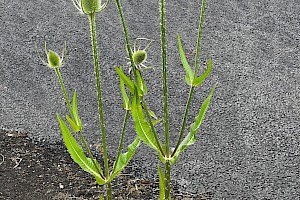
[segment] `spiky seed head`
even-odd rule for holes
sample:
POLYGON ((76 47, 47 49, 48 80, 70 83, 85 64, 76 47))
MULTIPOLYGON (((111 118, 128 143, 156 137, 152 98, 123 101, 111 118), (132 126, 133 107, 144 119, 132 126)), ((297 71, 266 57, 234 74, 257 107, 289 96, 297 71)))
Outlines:
POLYGON ((101 0, 81 0, 80 2, 81 4, 81 8, 84 13, 89 15, 90 14, 98 12, 101 8, 101 0))
POLYGON ((61 59, 59 55, 55 52, 51 50, 50 49, 47 55, 48 63, 49 67, 54 68, 59 68, 61 65, 61 59))
POLYGON ((144 62, 146 61, 147 57, 147 52, 144 50, 139 50, 135 52, 134 52, 133 56, 133 60, 136 65, 140 65, 144 62))

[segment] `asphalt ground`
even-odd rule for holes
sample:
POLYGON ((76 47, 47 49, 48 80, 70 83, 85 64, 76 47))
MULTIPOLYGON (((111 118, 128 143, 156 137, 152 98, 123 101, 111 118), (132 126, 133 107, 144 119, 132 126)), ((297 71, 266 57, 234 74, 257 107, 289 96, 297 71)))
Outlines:
MULTIPOLYGON (((193 119, 213 84, 218 82, 218 86, 195 145, 189 147, 173 168, 172 175, 184 192, 197 193, 212 191, 215 199, 300 199, 300 140, 299 136, 300 106, 300 47, 300 0, 288 0, 283 2, 279 0, 208 0, 202 46, 201 62, 213 57, 214 68, 212 74, 202 87, 197 90, 194 97, 189 122, 193 119)), ((39 0, 8 1, 0 0, 0 25, 1 29, 0 46, 1 69, 0 76, 0 128, 11 130, 19 130, 29 133, 33 139, 49 144, 62 141, 55 115, 58 112, 64 114, 66 110, 56 77, 52 70, 41 65, 34 48, 34 41, 42 48, 43 41, 47 41, 48 48, 60 52, 66 39, 68 46, 67 63, 61 70, 69 91, 77 90, 79 110, 84 126, 84 134, 91 143, 99 142, 100 138, 94 85, 92 60, 88 21, 86 17, 79 14, 69 0, 57 1, 51 0, 47 1, 39 0)), ((120 128, 124 115, 117 76, 115 70, 116 65, 127 65, 122 28, 113 0, 105 12, 97 16, 97 33, 101 67, 106 124, 110 154, 114 155, 118 142, 120 128)), ((191 63, 196 41, 200 2, 190 1, 167 1, 168 62, 168 75, 171 141, 175 144, 189 87, 184 83, 184 72, 179 60, 177 46, 176 33, 180 34, 191 63)), ((155 69, 144 71, 150 92, 145 99, 158 116, 162 117, 160 52, 159 11, 159 1, 126 0, 122 1, 131 41, 140 36, 154 40, 148 51, 149 60, 155 69)), ((158 162, 155 153, 143 145, 133 158, 142 163, 149 173, 144 176, 155 177, 158 162)), ((135 133, 133 127, 129 125, 126 143, 132 141, 135 133)), ((157 129, 162 134, 162 125, 157 129)))

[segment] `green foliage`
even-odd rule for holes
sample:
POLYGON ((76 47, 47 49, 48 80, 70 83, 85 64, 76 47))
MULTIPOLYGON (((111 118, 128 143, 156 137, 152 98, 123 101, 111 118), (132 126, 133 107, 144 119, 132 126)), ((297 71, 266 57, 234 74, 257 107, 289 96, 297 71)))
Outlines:
POLYGON ((81 147, 77 142, 75 138, 73 137, 68 128, 64 122, 59 115, 60 114, 57 114, 57 118, 59 122, 64 142, 68 150, 68 151, 72 158, 74 162, 75 162, 85 171, 89 173, 95 177, 98 184, 102 185, 106 183, 106 182, 103 178, 103 176, 97 171, 102 171, 100 166, 97 162, 96 167, 93 163, 91 159, 85 156, 84 152, 81 147))
POLYGON ((138 148, 140 144, 140 140, 141 139, 137 138, 128 146, 128 151, 126 153, 122 153, 119 157, 113 170, 112 173, 109 178, 108 182, 112 181, 117 175, 119 175, 124 168, 125 167, 127 166, 130 160, 134 154, 137 148, 138 148))
POLYGON ((200 76, 194 79, 193 82, 193 86, 201 86, 203 81, 209 76, 212 69, 212 59, 209 59, 208 61, 207 68, 204 73, 200 76))
POLYGON ((136 71, 136 82, 137 80, 136 85, 138 90, 138 94, 141 96, 144 96, 147 92, 148 90, 143 78, 142 79, 141 73, 140 71, 136 71))
POLYGON ((184 68, 186 72, 186 76, 185 81, 186 79, 187 84, 191 85, 193 82, 194 77, 194 73, 191 68, 190 65, 189 65, 184 52, 181 41, 180 36, 178 33, 177 37, 178 41, 178 45, 180 56, 181 61, 184 68))
POLYGON ((202 75, 195 78, 195 75, 187 61, 182 45, 179 33, 177 36, 178 40, 178 45, 180 56, 181 61, 186 73, 186 75, 185 79, 187 84, 193 86, 201 86, 202 82, 209 76, 212 69, 212 59, 209 59, 208 62, 207 68, 203 74, 202 75))
POLYGON ((128 76, 123 73, 125 72, 123 72, 121 67, 116 67, 116 70, 118 74, 120 77, 120 78, 125 84, 131 93, 134 94, 134 87, 135 87, 133 82, 132 81, 128 76))
POLYGON ((196 140, 196 135, 198 132, 198 130, 204 118, 212 97, 215 90, 216 85, 214 85, 214 86, 206 99, 203 103, 200 109, 199 113, 195 119, 194 123, 191 126, 190 131, 188 134, 180 144, 179 147, 173 156, 171 160, 170 159, 171 164, 175 164, 180 154, 185 150, 187 146, 194 144, 196 140))
POLYGON ((143 112, 142 106, 141 106, 138 94, 137 89, 135 91, 133 100, 132 105, 132 116, 134 120, 135 124, 135 128, 138 135, 141 140, 150 147, 154 149, 158 152, 159 152, 159 149, 158 145, 155 140, 154 134, 156 134, 157 133, 152 133, 151 128, 146 119, 143 112))
POLYGON ((125 88, 125 84, 122 78, 120 78, 120 88, 123 100, 123 106, 125 110, 131 110, 131 106, 129 101, 129 97, 128 96, 125 88))
POLYGON ((72 115, 75 121, 77 126, 81 129, 82 128, 82 124, 78 114, 77 104, 76 91, 75 89, 73 96, 72 105, 72 115))
MULTIPOLYGON (((122 67, 116 67, 116 71, 120 79, 120 90, 122 95, 125 113, 117 156, 112 171, 109 169, 105 124, 102 100, 101 78, 99 68, 97 44, 95 13, 104 9, 110 0, 101 5, 101 0, 72 0, 76 8, 82 13, 88 15, 92 45, 97 95, 101 137, 103 150, 104 169, 104 173, 99 163, 94 159, 82 133, 82 123, 78 114, 76 90, 74 91, 72 101, 69 101, 69 97, 60 73, 59 67, 61 67, 66 53, 66 42, 61 57, 55 52, 47 49, 45 42, 44 50, 47 57, 47 62, 44 61, 37 50, 38 55, 43 64, 55 70, 57 76, 70 114, 66 115, 66 119, 73 132, 76 133, 81 141, 81 146, 73 136, 68 127, 57 113, 57 117, 65 145, 71 157, 82 169, 95 177, 96 181, 99 185, 107 184, 107 200, 112 200, 112 190, 111 183, 113 179, 117 177, 128 164, 142 141, 148 146, 156 151, 161 162, 165 164, 165 172, 158 164, 158 170, 160 189, 160 200, 171 200, 170 191, 170 179, 171 165, 174 165, 183 151, 189 146, 196 142, 196 136, 206 113, 215 90, 216 84, 212 89, 200 108, 199 113, 196 117, 190 128, 190 132, 183 139, 186 128, 186 123, 194 90, 196 86, 201 86, 203 82, 210 74, 213 66, 212 59, 208 60, 206 70, 198 77, 200 50, 206 0, 202 0, 197 43, 196 47, 195 64, 193 70, 188 62, 182 45, 180 35, 177 35, 177 39, 180 59, 185 71, 185 81, 190 87, 190 91, 187 102, 180 133, 174 152, 170 152, 168 101, 167 72, 166 10, 165 5, 167 0, 160 0, 160 13, 162 72, 162 77, 164 124, 164 144, 160 141, 156 132, 154 125, 160 121, 153 111, 148 108, 144 98, 148 91, 143 75, 142 67, 147 68, 144 64, 147 58, 147 54, 146 50, 151 42, 142 50, 136 50, 136 40, 145 38, 137 38, 134 43, 133 51, 130 45, 128 33, 121 5, 120 0, 115 0, 122 23, 126 44, 126 48, 130 61, 130 68, 131 72, 129 76, 123 72, 122 67), (132 116, 137 136, 135 140, 129 145, 126 152, 122 154, 123 146, 123 141, 130 112, 132 116)), ((104 196, 100 194, 100 200, 104 200, 104 196)))
POLYGON ((81 131, 82 127, 82 124, 78 114, 77 104, 76 95, 76 91, 75 89, 73 96, 72 105, 72 107, 71 112, 70 110, 73 119, 72 119, 67 115, 66 114, 66 118, 70 125, 73 131, 73 132, 77 133, 77 132, 81 131))

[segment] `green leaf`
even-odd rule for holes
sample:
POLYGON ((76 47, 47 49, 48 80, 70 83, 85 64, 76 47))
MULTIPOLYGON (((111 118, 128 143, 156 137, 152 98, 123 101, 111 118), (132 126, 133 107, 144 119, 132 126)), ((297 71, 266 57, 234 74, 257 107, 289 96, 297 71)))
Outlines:
POLYGON ((198 77, 193 80, 193 86, 200 86, 202 83, 206 78, 207 77, 208 77, 211 71, 212 67, 212 61, 211 57, 208 61, 207 69, 205 71, 202 75, 198 77))
POLYGON ((195 119, 194 123, 191 126, 190 131, 180 144, 177 150, 170 161, 171 165, 175 164, 181 152, 183 152, 187 146, 194 144, 196 140, 196 135, 201 124, 204 118, 214 92, 216 87, 216 85, 214 85, 214 86, 206 99, 203 103, 201 107, 198 115, 195 119))
POLYGON ((82 129, 67 115, 66 114, 66 118, 70 125, 73 131, 73 132, 77 133, 82 129))
POLYGON ((156 116, 154 112, 150 110, 148 110, 149 113, 151 117, 155 119, 156 120, 152 121, 152 124, 155 125, 162 121, 162 119, 160 119, 156 116))
POLYGON ((129 103, 129 98, 126 91, 124 82, 121 78, 120 81, 120 88, 123 99, 123 105, 125 110, 131 110, 129 103))
POLYGON ((159 149, 155 140, 155 138, 151 130, 150 126, 147 122, 144 115, 141 104, 140 103, 138 94, 137 89, 135 91, 133 100, 132 105, 132 116, 135 123, 135 127, 137 134, 142 141, 150 147, 154 149, 159 152, 159 149))
POLYGON ((130 78, 124 74, 121 67, 117 68, 119 67, 116 67, 116 70, 121 79, 123 80, 125 84, 128 88, 131 93, 133 94, 134 92, 134 84, 130 78))
POLYGON ((123 153, 121 154, 116 162, 115 168, 114 168, 112 173, 109 178, 108 182, 112 181, 117 175, 119 175, 124 168, 125 167, 127 166, 130 160, 134 154, 136 150, 139 146, 141 142, 141 140, 137 137, 128 147, 128 151, 125 153, 123 153))
POLYGON ((77 104, 77 100, 76 95, 77 97, 76 93, 76 90, 75 90, 73 95, 72 106, 72 110, 74 119, 76 123, 76 124, 80 129, 81 131, 82 125, 82 124, 78 114, 77 104))
POLYGON ((164 180, 165 182, 164 174, 161 169, 160 165, 158 165, 158 169, 159 181, 159 185, 160 191, 159 189, 160 193, 159 191, 160 200, 165 200, 165 185, 164 180))
POLYGON ((102 195, 100 195, 100 200, 104 200, 104 196, 102 195))
POLYGON ((139 71, 138 71, 135 73, 137 77, 136 76, 137 81, 136 85, 137 83, 138 92, 140 96, 144 96, 147 92, 148 89, 147 88, 141 75, 139 71))
POLYGON ((178 44, 180 56, 181 61, 186 72, 186 78, 185 78, 187 83, 190 85, 193 81, 194 77, 194 73, 189 65, 184 52, 181 41, 179 33, 177 36, 178 40, 178 44))
POLYGON ((151 122, 153 123, 151 124, 155 125, 161 122, 162 120, 163 119, 158 119, 151 122))
POLYGON ((149 113, 151 117, 152 117, 157 120, 158 120, 158 118, 153 111, 149 110, 148 111, 149 113))
POLYGON ((94 165, 91 159, 85 156, 84 152, 81 147, 77 142, 75 138, 73 137, 68 128, 64 122, 61 118, 59 114, 57 114, 57 116, 62 134, 64 142, 70 155, 74 162, 75 162, 85 171, 89 173, 95 177, 97 182, 97 183, 102 185, 106 183, 106 182, 101 176, 98 172, 97 168, 102 171, 99 164, 98 164, 96 160, 95 161, 97 166, 94 165))

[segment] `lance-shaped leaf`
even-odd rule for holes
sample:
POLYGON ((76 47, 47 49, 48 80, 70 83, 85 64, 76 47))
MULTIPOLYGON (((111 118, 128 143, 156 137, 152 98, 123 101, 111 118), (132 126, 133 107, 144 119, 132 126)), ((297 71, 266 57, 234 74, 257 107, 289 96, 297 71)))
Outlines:
POLYGON ((135 73, 137 77, 136 76, 137 83, 136 83, 139 95, 142 96, 144 96, 147 92, 147 88, 143 78, 142 77, 139 71, 138 71, 135 73))
POLYGON ((149 115, 153 118, 155 119, 152 121, 152 124, 155 125, 162 121, 162 119, 160 119, 156 116, 154 112, 148 109, 149 115))
POLYGON ((203 103, 200 109, 200 111, 194 122, 191 126, 190 131, 188 134, 180 144, 177 150, 170 161, 171 165, 175 164, 181 152, 183 152, 187 146, 194 144, 196 140, 196 135, 201 124, 204 118, 212 97, 215 90, 216 85, 215 84, 208 96, 203 103))
POLYGON ((116 70, 121 79, 123 80, 125 84, 128 88, 131 93, 133 94, 134 92, 134 84, 130 78, 123 73, 125 72, 123 72, 121 67, 117 68, 119 67, 116 67, 116 70))
POLYGON ((150 147, 154 149, 159 152, 159 149, 154 136, 155 133, 152 133, 150 126, 147 122, 144 115, 141 104, 140 103, 138 94, 137 89, 135 89, 134 98, 133 97, 132 108, 132 116, 135 123, 135 127, 137 134, 142 141, 150 147))
POLYGON ((206 78, 207 77, 208 77, 211 71, 212 67, 212 61, 211 57, 208 61, 207 68, 204 73, 200 76, 194 79, 193 82, 193 86, 200 86, 202 83, 206 78))
POLYGON ((70 111, 72 116, 72 118, 67 115, 66 114, 66 118, 70 125, 73 131, 76 133, 80 131, 81 131, 82 127, 82 124, 78 114, 77 104, 76 95, 76 90, 75 90, 73 95, 72 106, 72 110, 70 111))
POLYGON ((76 123, 77 122, 75 122, 67 115, 66 114, 66 118, 70 125, 73 131, 73 132, 77 133, 81 130, 81 126, 80 128, 76 123))
POLYGON ((123 79, 120 78, 120 88, 123 100, 123 105, 125 110, 131 110, 131 108, 129 104, 129 98, 126 91, 125 87, 125 83, 124 83, 123 79))
POLYGON ((130 160, 134 154, 136 150, 139 146, 141 142, 141 140, 137 137, 128 147, 128 151, 125 153, 120 154, 120 155, 117 161, 116 162, 115 166, 112 173, 109 178, 108 182, 112 181, 117 175, 119 175, 124 168, 125 167, 127 166, 130 160))
POLYGON ((57 116, 60 126, 64 142, 71 157, 83 170, 89 173, 95 177, 97 182, 97 183, 102 185, 106 183, 106 182, 98 172, 99 169, 100 173, 102 171, 99 164, 98 164, 96 160, 95 161, 97 166, 94 165, 91 159, 85 156, 84 152, 81 147, 77 142, 75 138, 73 137, 68 128, 64 122, 59 115, 58 113, 57 116))
POLYGON ((181 61, 184 68, 186 72, 186 79, 185 77, 187 84, 191 85, 193 82, 194 77, 194 73, 189 65, 184 52, 181 41, 179 33, 177 36, 178 40, 178 44, 180 56, 181 61))
POLYGON ((82 128, 82 124, 78 114, 77 104, 77 100, 76 95, 77 97, 76 92, 76 91, 75 89, 73 96, 72 105, 72 109, 74 120, 76 123, 79 128, 80 126, 80 130, 82 128))

